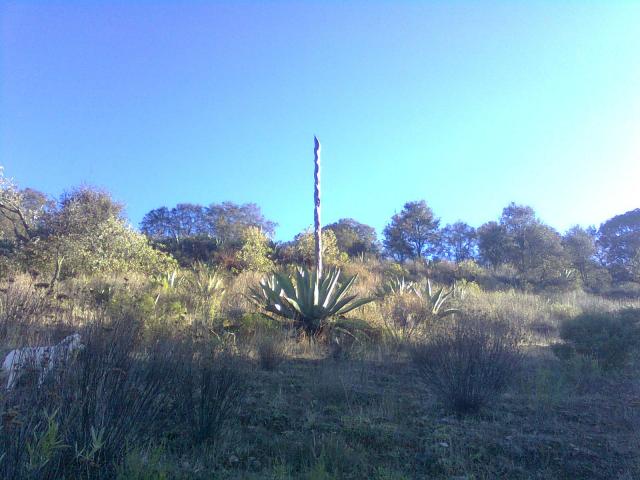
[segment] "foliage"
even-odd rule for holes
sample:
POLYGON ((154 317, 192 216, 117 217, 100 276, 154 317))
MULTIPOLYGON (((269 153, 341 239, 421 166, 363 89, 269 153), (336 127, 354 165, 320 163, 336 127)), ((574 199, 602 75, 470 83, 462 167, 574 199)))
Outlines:
POLYGON ((476 231, 473 227, 463 222, 460 221, 446 226, 441 230, 440 239, 440 245, 437 253, 442 257, 457 263, 474 259, 476 257, 477 241, 476 231))
MULTIPOLYGON (((313 232, 307 231, 295 236, 293 244, 293 260, 297 263, 301 263, 311 267, 315 262, 315 242, 313 232)), ((346 254, 340 251, 337 244, 336 234, 332 230, 326 229, 322 231, 322 256, 324 265, 334 266, 346 261, 346 254)))
POLYGON ((402 277, 394 276, 385 282, 383 286, 379 288, 377 292, 378 296, 382 297, 390 295, 401 295, 408 294, 414 292, 415 286, 415 282, 409 281, 403 276, 402 277))
POLYGON ((33 240, 36 235, 37 222, 49 206, 49 202, 45 195, 35 190, 27 188, 20 190, 13 180, 4 176, 4 169, 0 165, 0 238, 13 242, 24 243, 33 240))
POLYGON ((512 265, 518 273, 517 280, 520 287, 525 287, 530 283, 539 285, 556 284, 561 280, 567 266, 567 261, 560 236, 555 230, 539 221, 531 207, 518 205, 512 203, 504 208, 499 223, 490 222, 478 228, 478 241, 481 259, 487 264, 495 268, 501 265, 512 265))
POLYGON ((408 281, 403 277, 395 277, 385 283, 377 292, 378 297, 381 298, 381 311, 387 335, 395 341, 401 343, 411 339, 433 321, 459 312, 459 309, 443 308, 450 301, 455 290, 453 286, 447 290, 443 287, 434 291, 430 279, 424 286, 408 281))
POLYGON ((223 296, 225 293, 225 287, 223 277, 215 268, 203 263, 196 263, 185 280, 191 294, 189 297, 190 308, 195 314, 198 320, 204 326, 208 328, 212 327, 223 296))
POLYGON ((266 273, 274 269, 274 263, 269 257, 272 253, 269 243, 268 237, 257 227, 249 227, 244 231, 243 238, 243 244, 237 255, 244 268, 253 271, 266 273))
POLYGON ((337 246, 339 250, 346 253, 351 257, 355 257, 365 255, 376 255, 379 251, 379 247, 375 229, 350 218, 343 218, 334 223, 328 225, 323 228, 326 230, 331 230, 335 234, 337 246))
POLYGON ((454 320, 449 328, 437 330, 424 344, 416 345, 413 351, 413 359, 422 380, 435 390, 447 406, 460 413, 474 412, 478 410, 504 389, 512 379, 521 361, 521 355, 519 347, 519 336, 513 328, 505 323, 492 322, 481 318, 461 317, 454 320))
POLYGON ((602 224, 598 231, 598 245, 601 250, 602 257, 615 279, 621 281, 628 280, 639 281, 640 277, 640 207, 620 215, 615 216, 602 224))
POLYGON ((108 218, 94 226, 90 231, 69 233, 55 233, 39 246, 32 249, 32 254, 42 263, 51 263, 56 259, 61 260, 65 273, 73 275, 94 273, 101 274, 107 274, 137 272, 154 275, 176 267, 177 265, 174 259, 168 255, 153 248, 145 237, 128 226, 120 219, 113 217, 108 218))
POLYGON ((628 359, 631 351, 638 348, 640 341, 640 309, 628 309, 617 313, 585 313, 562 323, 560 330, 560 335, 570 349, 567 353, 571 351, 594 358, 606 369, 622 368, 628 359))
POLYGON ((282 338, 278 338, 275 334, 264 329, 262 329, 256 333, 256 352, 260 366, 265 370, 270 371, 274 370, 284 359, 284 347, 282 342, 282 338))
POLYGON ((259 207, 255 203, 237 204, 230 202, 225 202, 218 204, 212 204, 207 207, 195 204, 181 203, 172 208, 163 207, 152 210, 145 215, 141 223, 141 231, 155 240, 170 240, 177 245, 186 238, 202 236, 216 239, 220 242, 236 244, 242 241, 245 229, 252 227, 257 227, 269 236, 273 234, 276 226, 274 222, 265 219, 259 207))
POLYGON ((590 275, 594 268, 596 268, 594 258, 596 253, 595 232, 584 229, 577 225, 567 231, 563 237, 562 243, 570 264, 579 272, 583 284, 588 284, 590 279, 590 275))
POLYGON ((325 271, 320 278, 315 271, 307 268, 298 268, 293 280, 282 273, 275 273, 261 281, 259 287, 250 289, 250 297, 256 304, 272 314, 294 321, 297 327, 302 329, 311 336, 315 336, 322 331, 331 317, 345 314, 373 300, 372 298, 357 299, 357 295, 349 295, 349 291, 356 280, 356 276, 340 280, 340 269, 335 268, 325 271))
POLYGON ((384 239, 383 244, 387 254, 400 261, 427 257, 435 253, 437 249, 439 220, 434 215, 430 207, 423 201, 406 202, 400 213, 394 215, 389 223, 385 228, 383 233, 384 239))
POLYGON ((437 318, 442 318, 453 314, 459 312, 459 309, 449 308, 444 308, 445 304, 449 302, 455 291, 455 285, 446 291, 444 286, 436 290, 433 289, 431 281, 427 279, 426 284, 421 288, 417 287, 414 289, 416 294, 425 304, 432 317, 437 318))
POLYGON ((246 379, 236 360, 228 353, 223 350, 216 349, 206 344, 193 344, 184 352, 186 356, 175 374, 181 386, 177 397, 180 413, 188 426, 193 441, 199 444, 203 442, 218 443, 224 438, 224 434, 230 423, 237 414, 240 407, 239 401, 243 398, 246 390, 246 379))

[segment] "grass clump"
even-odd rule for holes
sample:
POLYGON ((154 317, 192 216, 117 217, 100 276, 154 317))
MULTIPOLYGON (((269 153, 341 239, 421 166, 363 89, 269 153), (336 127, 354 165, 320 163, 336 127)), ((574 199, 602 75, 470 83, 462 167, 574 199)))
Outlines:
POLYGON ((565 343, 556 347, 556 352, 559 356, 567 358, 576 353, 593 358, 606 370, 620 368, 625 365, 631 352, 638 347, 640 340, 640 309, 633 309, 629 308, 616 312, 597 312, 585 313, 563 322, 560 328, 560 336, 565 343))
POLYGON ((486 320, 480 317, 460 317, 455 319, 445 328, 441 328, 423 343, 413 347, 413 360, 421 378, 441 399, 449 407, 457 413, 474 413, 488 403, 509 384, 521 361, 518 332, 511 326, 505 323, 486 320))
POLYGON ((281 338, 279 338, 272 334, 267 332, 260 332, 257 334, 256 345, 256 353, 261 368, 268 371, 273 371, 281 364, 285 356, 285 349, 281 338))

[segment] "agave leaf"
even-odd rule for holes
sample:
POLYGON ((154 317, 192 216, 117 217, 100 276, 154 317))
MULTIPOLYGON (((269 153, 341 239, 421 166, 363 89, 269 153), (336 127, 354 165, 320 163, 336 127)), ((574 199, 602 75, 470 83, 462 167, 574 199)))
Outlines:
POLYGON ((356 295, 348 294, 357 276, 347 278, 344 282, 340 282, 341 273, 339 269, 332 269, 327 271, 319 277, 315 271, 300 267, 294 274, 294 280, 282 274, 275 274, 262 280, 259 289, 250 288, 250 296, 253 302, 270 312, 295 321, 310 334, 316 334, 328 319, 333 316, 346 313, 373 300, 373 298, 356 299, 356 295))
POLYGON ((364 297, 366 298, 358 299, 354 300, 352 303, 343 308, 339 311, 339 314, 345 314, 359 307, 371 302, 376 299, 374 298, 376 297, 364 297))

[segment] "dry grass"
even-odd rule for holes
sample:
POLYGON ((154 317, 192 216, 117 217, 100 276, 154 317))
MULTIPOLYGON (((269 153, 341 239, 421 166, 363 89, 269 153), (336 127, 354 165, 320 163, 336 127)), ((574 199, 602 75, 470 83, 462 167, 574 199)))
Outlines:
MULTIPOLYGON (((542 296, 513 291, 484 292, 471 285, 455 300, 458 307, 481 318, 506 322, 526 333, 521 345, 525 353, 521 372, 503 393, 494 390, 489 408, 461 417, 450 415, 448 406, 431 386, 416 381, 418 374, 403 341, 393 343, 380 333, 389 323, 387 313, 403 306, 374 303, 356 311, 342 322, 366 321, 366 331, 342 353, 335 351, 329 336, 325 344, 295 337, 259 315, 243 295, 259 275, 247 273, 228 279, 218 316, 222 328, 218 331, 191 328, 198 313, 190 311, 189 290, 180 286, 167 292, 144 279, 79 279, 61 282, 55 296, 43 297, 29 277, 19 276, 0 293, 0 325, 4 325, 0 354, 18 346, 54 342, 69 332, 79 330, 87 340, 88 350, 71 372, 50 378, 43 389, 28 384, 13 392, 0 391, 0 471, 3 478, 171 478, 388 479, 437 478, 585 479, 640 478, 639 360, 637 352, 623 370, 605 374, 584 356, 561 362, 548 346, 558 341, 558 322, 588 310, 614 311, 633 302, 612 301, 576 292, 542 296)), ((359 293, 366 294, 377 291, 386 265, 355 265, 348 268, 360 274, 359 293)), ((435 337, 429 327, 418 337, 425 342, 435 337)), ((437 325, 446 332, 452 318, 443 318, 437 325)))

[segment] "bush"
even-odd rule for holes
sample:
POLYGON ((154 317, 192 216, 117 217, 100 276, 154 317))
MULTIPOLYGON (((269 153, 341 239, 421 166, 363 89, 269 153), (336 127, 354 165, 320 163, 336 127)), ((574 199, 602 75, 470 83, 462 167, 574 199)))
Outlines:
POLYGON ((505 388, 513 377, 522 360, 519 346, 520 334, 508 323, 489 321, 480 317, 458 317, 440 328, 426 343, 415 346, 413 350, 413 360, 423 381, 433 389, 443 402, 459 413, 476 412, 505 388))
POLYGON ((4 415, 9 414, 11 419, 0 432, 0 456, 5 458, 0 464, 0 478, 36 478, 41 479, 80 478, 80 471, 90 477, 100 471, 106 471, 123 456, 127 445, 145 443, 152 435, 159 435, 164 429, 165 406, 172 395, 171 386, 165 379, 173 377, 171 370, 174 363, 164 342, 159 342, 147 350, 143 359, 138 353, 141 325, 137 318, 124 317, 116 319, 98 318, 81 330, 85 348, 71 368, 54 371, 41 386, 27 378, 0 400, 0 409, 4 415))
POLYGON ((594 312, 583 314, 563 322, 560 328, 560 336, 566 343, 571 351, 594 358, 603 368, 608 370, 622 367, 626 362, 632 350, 637 347, 640 340, 640 309, 626 309, 616 313, 594 312))
POLYGON ((256 351, 261 368, 268 371, 275 370, 284 358, 284 347, 280 338, 263 330, 256 333, 256 351))
POLYGON ((176 373, 176 403, 179 407, 179 413, 188 429, 188 436, 193 442, 214 444, 222 440, 228 432, 239 412, 240 404, 246 390, 247 380, 237 359, 227 351, 208 342, 191 343, 187 341, 184 346, 184 355, 180 360, 180 367, 176 373))

